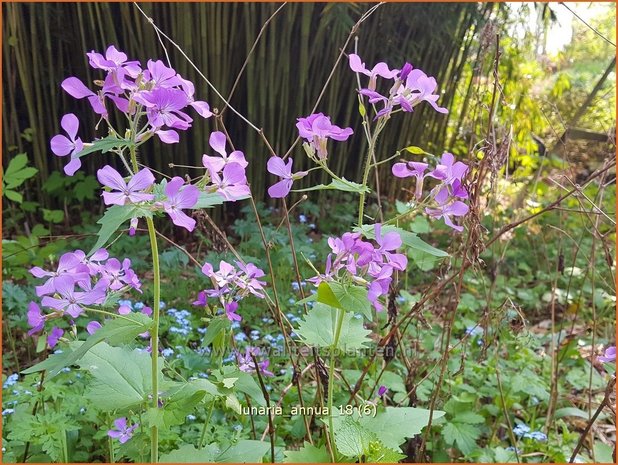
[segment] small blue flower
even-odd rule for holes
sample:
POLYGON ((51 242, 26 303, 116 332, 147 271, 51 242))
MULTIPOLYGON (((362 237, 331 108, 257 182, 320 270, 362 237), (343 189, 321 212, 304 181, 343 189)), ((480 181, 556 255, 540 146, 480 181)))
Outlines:
POLYGON ((198 333, 203 335, 204 334, 207 332, 207 328, 205 327, 201 328, 197 328, 197 331, 198 333))
POLYGON ((7 408, 2 411, 2 416, 10 415, 14 413, 16 411, 12 408, 7 408))
POLYGON ((233 429, 238 432, 242 430, 242 426, 239 424, 237 424, 233 426, 233 429))
POLYGON ((519 449, 514 448, 516 447, 510 446, 506 448, 506 450, 512 452, 516 452, 517 454, 521 454, 522 451, 519 449))
POLYGON ((521 437, 530 431, 530 427, 522 423, 520 424, 519 424, 513 429, 513 433, 516 435, 521 437))
POLYGON ((81 413, 79 414, 84 414, 86 412, 86 408, 85 407, 81 407, 79 411, 81 413))
POLYGON ((169 357, 173 355, 174 354, 174 350, 170 348, 166 348, 162 350, 161 353, 164 357, 169 357))
POLYGON ((310 223, 312 224, 309 224, 309 228, 314 229, 312 230, 316 229, 316 225, 314 223, 310 223))
POLYGON ((190 414, 186 416, 186 419, 190 421, 192 421, 196 420, 196 416, 191 414, 190 414))
POLYGON ((304 214, 300 214, 302 215, 299 215, 299 222, 301 223, 305 223, 307 222, 307 218, 304 214))
POLYGON ((291 299, 288 299, 288 303, 291 304, 293 304, 297 301, 293 298, 289 298, 291 299))
POLYGON ((246 334, 241 332, 237 334, 234 337, 235 340, 240 342, 241 341, 245 341, 247 338, 246 334))
POLYGON ((166 307, 166 303, 162 301, 160 301, 160 306, 159 304, 160 309, 164 309, 166 307))
POLYGON ((231 326, 232 329, 239 329, 240 327, 240 323, 235 321, 235 322, 232 323, 231 326))
POLYGON ((522 436, 525 438, 529 438, 540 442, 543 442, 547 441, 547 435, 539 431, 534 431, 532 432, 526 433, 522 436))
POLYGON ((16 373, 14 373, 7 377, 7 378, 3 385, 3 388, 7 388, 16 384, 19 378, 19 375, 16 373))
POLYGON ((136 302, 133 306, 133 307, 135 310, 139 310, 143 309, 145 305, 144 303, 140 301, 141 302, 136 302))

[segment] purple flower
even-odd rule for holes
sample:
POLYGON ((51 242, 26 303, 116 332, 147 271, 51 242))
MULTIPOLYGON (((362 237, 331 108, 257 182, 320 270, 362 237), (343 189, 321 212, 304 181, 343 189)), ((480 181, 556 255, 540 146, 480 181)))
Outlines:
POLYGON ((158 129, 165 126, 173 129, 186 130, 191 126, 192 118, 182 111, 188 104, 188 99, 186 93, 179 89, 161 87, 148 91, 141 92, 133 96, 135 100, 147 108, 147 115, 148 121, 153 128, 158 129))
POLYGON ((168 197, 167 201, 163 202, 163 208, 170 217, 175 225, 183 227, 190 231, 194 229, 196 222, 182 211, 182 209, 191 208, 197 203, 199 195, 199 190, 194 186, 189 184, 183 187, 185 181, 180 177, 175 177, 168 182, 165 188, 165 193, 168 197))
POLYGON ((50 142, 51 149, 54 154, 61 157, 68 155, 72 156, 70 162, 65 166, 64 170, 67 175, 71 176, 81 167, 81 161, 77 155, 83 150, 83 144, 82 139, 76 136, 79 128, 79 121, 74 114, 70 113, 63 116, 61 120, 61 127, 65 130, 69 137, 60 134, 53 137, 50 142))
POLYGON ((438 219, 443 218, 445 223, 450 227, 459 232, 463 231, 463 226, 459 226, 452 223, 451 216, 459 217, 464 216, 468 213, 469 207, 464 203, 460 201, 451 202, 453 203, 440 205, 436 208, 426 208, 425 210, 427 214, 434 218, 438 219))
POLYGON ((73 252, 74 256, 80 261, 80 263, 88 267, 89 272, 92 277, 100 273, 101 267, 104 265, 100 262, 103 262, 109 258, 109 253, 105 248, 101 248, 96 251, 89 257, 87 257, 84 251, 78 249, 73 252))
POLYGON ((41 302, 43 306, 52 308, 67 313, 76 319, 84 311, 83 306, 102 303, 106 296, 107 281, 103 280, 99 281, 94 288, 80 291, 75 290, 75 281, 73 277, 67 275, 59 277, 54 282, 57 297, 44 296, 41 302))
POLYGON ((87 87, 76 77, 69 77, 62 82, 61 86, 68 94, 77 99, 87 98, 91 106, 95 112, 105 118, 107 118, 107 111, 102 98, 87 87))
POLYGON ((155 195, 142 192, 152 186, 155 180, 153 175, 148 168, 144 168, 137 173, 126 183, 120 173, 110 166, 107 165, 97 171, 97 177, 100 183, 105 186, 111 188, 115 192, 102 192, 105 205, 124 205, 128 203, 135 203, 153 200, 155 195))
POLYGON ((449 113, 446 108, 440 107, 435 103, 440 96, 433 93, 437 87, 437 83, 434 77, 428 77, 421 69, 413 69, 408 73, 405 83, 399 86, 392 98, 393 102, 400 105, 404 111, 412 111, 413 107, 424 101, 428 102, 438 113, 449 113))
POLYGON ((268 193, 271 198, 283 198, 287 196, 291 189, 294 180, 304 177, 308 173, 305 171, 301 171, 296 173, 292 173, 293 158, 289 158, 286 164, 283 159, 277 156, 272 156, 267 163, 267 170, 271 173, 281 178, 280 181, 269 187, 268 193))
POLYGON ((202 268, 202 273, 208 277, 211 278, 218 288, 225 288, 234 282, 234 280, 237 276, 237 272, 233 265, 221 260, 219 266, 219 271, 215 272, 213 267, 210 263, 205 263, 202 268))
POLYGON ((223 165, 223 170, 221 175, 215 171, 210 170, 212 184, 216 187, 216 191, 229 201, 235 201, 250 195, 250 190, 247 181, 244 167, 238 163, 234 162, 223 165))
POLYGON ((30 302, 28 306, 28 310, 27 314, 28 324, 31 328, 28 332, 28 335, 32 335, 38 333, 44 328, 45 318, 41 311, 40 307, 34 302, 30 302))
POLYGON ((242 168, 246 168, 248 165, 243 152, 236 150, 228 155, 226 149, 226 137, 224 133, 219 131, 215 131, 210 135, 209 144, 213 150, 221 155, 215 157, 204 154, 202 160, 205 167, 212 173, 218 173, 229 163, 238 163, 242 168))
POLYGON ((316 151, 320 160, 325 160, 328 154, 326 149, 327 139, 330 138, 339 141, 345 141, 353 134, 353 130, 349 128, 344 129, 332 124, 330 118, 321 113, 317 113, 304 118, 298 118, 296 126, 299 132, 300 137, 305 138, 316 151))
POLYGON ((141 68, 138 61, 127 61, 128 59, 126 54, 116 49, 115 45, 110 45, 105 52, 105 57, 101 54, 94 51, 86 54, 88 56, 90 66, 95 69, 100 69, 111 72, 121 69, 127 72, 131 77, 136 78, 141 71, 141 68))
POLYGON ((134 430, 140 425, 138 424, 128 426, 126 417, 122 417, 114 420, 114 425, 115 429, 108 430, 108 436, 115 439, 118 439, 121 444, 126 443, 132 437, 134 430))
POLYGON ((51 331, 47 338, 47 343, 50 348, 52 348, 56 346, 59 340, 63 335, 65 331, 58 327, 54 327, 51 331))
POLYGON ((461 181, 467 172, 469 167, 464 163, 459 161, 455 163, 455 158, 453 154, 446 152, 442 155, 440 164, 437 165, 435 169, 426 175, 442 181, 446 184, 451 184, 456 180, 461 181))
POLYGON ((385 395, 388 391, 388 389, 386 386, 382 385, 381 385, 378 390, 378 396, 381 397, 385 395))
POLYGON ((60 257, 56 272, 48 272, 39 267, 34 267, 30 269, 30 273, 37 278, 50 277, 42 286, 36 286, 36 292, 38 297, 45 295, 55 293, 55 282, 59 277, 66 276, 71 276, 75 282, 82 282, 88 280, 90 275, 90 271, 87 266, 83 265, 80 258, 73 253, 65 253, 60 257))
POLYGON ((130 267, 131 263, 130 259, 126 258, 121 262, 115 258, 110 258, 100 271, 103 278, 107 283, 110 290, 116 291, 121 289, 126 286, 129 286, 137 290, 140 290, 141 284, 136 274, 130 267))
POLYGON ((173 68, 168 67, 160 60, 152 61, 154 60, 149 60, 147 64, 147 69, 144 73, 144 77, 149 81, 153 88, 172 88, 183 84, 183 81, 180 80, 176 72, 173 68))
POLYGON ((233 322, 234 321, 241 321, 242 317, 236 313, 236 312, 238 308, 238 302, 234 301, 231 302, 226 304, 225 307, 225 312, 228 319, 233 322))
POLYGON ((604 355, 598 357, 598 360, 602 362, 608 363, 616 360, 616 348, 615 346, 611 346, 606 349, 604 355))
POLYGON ((415 196, 418 201, 422 196, 422 192, 423 182, 428 164, 420 162, 407 162, 405 163, 396 163, 392 168, 393 175, 400 178, 412 177, 416 177, 416 183, 415 196))
POLYGON ((86 326, 86 331, 91 335, 95 333, 100 329, 101 329, 102 325, 97 321, 90 321, 86 326))
POLYGON ((370 77, 368 87, 371 90, 375 90, 377 77, 378 76, 388 79, 394 78, 399 73, 398 69, 390 70, 385 62, 378 62, 371 70, 367 69, 364 62, 361 62, 361 58, 355 54, 349 54, 349 66, 354 72, 363 74, 370 77))
POLYGON ((242 262, 236 261, 236 265, 242 271, 235 276, 234 281, 240 288, 247 291, 256 297, 263 298, 265 297, 263 292, 266 282, 256 279, 265 276, 265 272, 252 263, 243 264, 242 262))
MULTIPOLYGON (((237 358, 240 370, 244 372, 251 373, 256 372, 256 365, 253 359, 255 357, 256 361, 261 355, 260 348, 248 346, 246 349, 244 354, 237 352, 237 358)), ((259 368, 261 375, 272 377, 275 375, 268 370, 269 364, 269 360, 265 359, 263 361, 259 362, 257 368, 259 368)))
POLYGON ((198 294, 198 298, 194 301, 193 300, 192 305, 197 306, 206 306, 207 304, 207 295, 204 291, 200 291, 198 294))

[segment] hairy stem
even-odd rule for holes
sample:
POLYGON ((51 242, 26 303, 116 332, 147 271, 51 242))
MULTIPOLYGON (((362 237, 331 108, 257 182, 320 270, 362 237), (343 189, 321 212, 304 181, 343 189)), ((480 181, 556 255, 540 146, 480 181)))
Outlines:
MULTIPOLYGON (((146 219, 151 248, 151 252, 153 264, 153 284, 154 290, 153 309, 153 324, 150 331, 151 337, 151 342, 152 400, 152 408, 158 409, 158 387, 159 383, 158 370, 159 346, 159 327, 160 305, 160 272, 158 246, 155 227, 152 218, 148 217, 146 219)), ((151 428, 151 463, 158 463, 158 427, 154 424, 151 428)), ((138 172, 138 166, 135 146, 133 144, 130 148, 131 161, 134 171, 138 172)))
POLYGON ((328 407, 329 423, 329 431, 330 441, 332 446, 331 451, 331 458, 334 463, 335 459, 334 455, 335 445, 333 423, 333 396, 334 376, 335 358, 343 321, 344 311, 340 309, 336 309, 337 315, 337 320, 336 324, 333 344, 331 348, 329 367, 328 399, 327 403, 328 407))

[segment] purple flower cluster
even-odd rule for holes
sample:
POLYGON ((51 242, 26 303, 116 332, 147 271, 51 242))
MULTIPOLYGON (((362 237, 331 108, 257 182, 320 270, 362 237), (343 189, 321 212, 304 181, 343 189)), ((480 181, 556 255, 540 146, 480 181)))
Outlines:
POLYGON ((326 160, 328 154, 326 146, 328 138, 338 141, 345 141, 353 134, 353 130, 349 127, 344 129, 332 124, 330 118, 322 113, 317 113, 304 118, 298 118, 296 126, 299 132, 300 137, 306 139, 311 149, 317 153, 319 160, 326 160))
MULTIPOLYGON (((140 116, 146 115, 145 123, 136 136, 137 141, 144 141, 155 133, 162 142, 170 144, 179 142, 178 130, 186 130, 190 128, 193 120, 184 110, 190 105, 204 119, 213 115, 207 102, 194 100, 195 86, 161 61, 148 60, 145 70, 139 61, 129 61, 126 54, 110 45, 104 55, 93 51, 87 54, 90 66, 95 69, 104 71, 106 75, 103 80, 94 82, 101 88, 95 92, 90 89, 77 77, 70 77, 64 80, 61 86, 68 94, 77 99, 87 99, 95 113, 107 120, 110 104, 132 119, 139 120, 140 116)), ((83 142, 77 136, 79 123, 74 114, 67 114, 62 119, 61 125, 69 137, 58 135, 53 138, 51 144, 52 152, 59 156, 71 155, 71 160, 65 168, 65 174, 73 175, 80 166, 79 153, 83 147, 83 142)))
POLYGON ((207 305, 209 298, 215 298, 223 306, 227 318, 231 321, 240 321, 242 318, 236 312, 238 308, 238 301, 250 294, 260 298, 265 298, 264 287, 266 282, 258 279, 266 275, 263 271, 251 263, 244 264, 238 261, 235 262, 238 269, 232 265, 222 260, 220 261, 219 270, 215 272, 213 266, 206 262, 202 268, 203 274, 210 278, 214 288, 201 291, 198 295, 198 299, 192 304, 203 306, 207 305))
POLYGON ((363 240, 360 233, 344 233, 341 238, 330 237, 328 241, 331 251, 326 260, 325 273, 308 280, 317 285, 323 281, 338 281, 345 278, 339 272, 343 270, 346 277, 355 282, 366 286, 368 290, 368 299, 377 311, 382 311, 384 306, 378 299, 382 296, 388 294, 394 270, 404 271, 407 265, 407 257, 403 254, 394 252, 403 244, 400 235, 396 232, 388 232, 382 235, 382 224, 374 224, 375 244, 363 240))
MULTIPOLYGON (((132 288, 140 291, 141 284, 136 274, 131 268, 131 260, 125 259, 121 262, 115 258, 110 258, 106 249, 100 249, 90 257, 80 250, 63 254, 60 258, 56 271, 46 271, 39 267, 32 267, 30 273, 37 278, 47 278, 43 284, 36 287, 36 294, 41 298, 41 306, 52 309, 52 313, 44 314, 35 302, 30 303, 27 315, 30 328, 29 335, 36 334, 43 330, 46 320, 63 316, 65 313, 76 319, 84 312, 84 308, 90 305, 99 305, 104 303, 109 292, 117 292, 132 288)), ((52 348, 62 334, 61 328, 54 328, 47 341, 52 348)))
POLYGON ((203 164, 208 170, 212 184, 213 190, 219 193, 225 199, 229 201, 235 201, 251 194, 246 178, 245 169, 248 164, 242 151, 236 150, 228 154, 226 148, 226 137, 223 132, 217 131, 211 134, 209 140, 209 144, 213 150, 221 156, 209 156, 204 154, 202 160, 203 164))
MULTIPOLYGON (((253 358, 258 359, 261 355, 261 350, 257 347, 248 346, 245 350, 244 354, 237 352, 236 355, 239 367, 240 370, 247 373, 256 373, 256 365, 253 358)), ((272 372, 268 370, 270 363, 268 359, 264 359, 258 362, 257 366, 261 375, 272 377, 275 375, 272 372)))
POLYGON ((432 171, 425 173, 429 166, 427 163, 417 162, 408 162, 396 163, 392 168, 393 175, 400 178, 414 177, 416 182, 415 195, 416 200, 420 202, 422 195, 424 178, 429 177, 441 182, 431 191, 431 195, 437 204, 437 207, 424 209, 429 216, 438 219, 442 218, 447 225, 458 231, 463 231, 463 227, 453 223, 451 217, 462 217, 468 213, 469 207, 459 199, 468 199, 468 193, 462 185, 462 181, 468 171, 468 167, 465 163, 455 160, 454 156, 447 152, 442 155, 440 163, 432 171))
POLYGON ((397 108, 410 113, 415 106, 424 101, 428 103, 437 111, 441 113, 448 113, 447 109, 438 106, 436 102, 439 97, 435 92, 438 84, 434 78, 429 76, 420 69, 414 69, 411 64, 405 63, 401 70, 394 69, 390 70, 384 62, 377 63, 370 71, 365 65, 357 54, 349 54, 349 67, 355 72, 369 76, 369 82, 366 88, 359 89, 360 94, 367 97, 370 104, 383 104, 382 109, 376 114, 376 118, 387 117, 397 108), (378 76, 393 81, 387 96, 380 94, 376 89, 378 76))

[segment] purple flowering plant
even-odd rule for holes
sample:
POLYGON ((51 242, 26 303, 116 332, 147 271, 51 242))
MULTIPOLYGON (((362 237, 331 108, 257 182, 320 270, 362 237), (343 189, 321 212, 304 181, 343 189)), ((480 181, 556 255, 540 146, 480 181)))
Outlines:
MULTIPOLYGON (((293 262, 302 299, 293 305, 303 305, 306 314, 300 324, 290 321, 276 290, 270 248, 256 212, 266 254, 258 265, 237 255, 233 262, 220 259, 218 264, 192 259, 202 272, 195 280, 203 282, 193 299, 194 310, 205 324, 203 346, 217 350, 234 349, 232 359, 217 358, 218 364, 206 376, 180 380, 162 360, 174 352, 160 341, 161 277, 157 221, 168 222, 191 233, 199 226, 192 211, 228 202, 254 200, 245 172, 251 159, 235 147, 225 131, 213 131, 201 157, 198 176, 191 179, 160 173, 139 162, 138 154, 151 138, 163 144, 175 144, 192 126, 194 116, 209 118, 214 115, 208 103, 196 99, 196 87, 162 60, 149 60, 145 66, 111 45, 104 53, 88 52, 89 65, 101 75, 92 88, 76 77, 68 77, 60 86, 69 96, 86 102, 102 122, 107 134, 86 143, 87 133, 73 112, 61 117, 63 133, 51 137, 50 150, 59 157, 70 157, 63 170, 71 177, 81 166, 83 157, 100 152, 116 161, 97 170, 105 212, 95 244, 89 252, 78 250, 63 254, 51 268, 32 267, 31 274, 41 281, 35 290, 39 301, 30 303, 27 315, 31 335, 45 334, 48 348, 63 344, 68 353, 30 368, 29 372, 48 370, 52 376, 71 363, 90 371, 98 389, 111 397, 100 401, 114 420, 106 435, 112 440, 111 458, 116 448, 132 441, 150 441, 150 462, 159 461, 159 431, 184 421, 173 409, 209 404, 209 412, 197 445, 200 450, 205 444, 210 415, 217 402, 238 414, 239 392, 259 403, 269 398, 262 378, 278 378, 267 352, 251 345, 242 351, 235 345, 252 299, 260 299, 271 310, 289 350, 291 343, 328 351, 327 387, 320 398, 327 411, 324 422, 331 460, 335 460, 338 440, 334 433, 338 420, 333 413, 336 355, 342 347, 361 349, 371 342, 364 321, 375 323, 387 315, 390 323, 398 283, 408 270, 408 258, 418 250, 440 257, 447 255, 398 225, 405 215, 426 215, 461 233, 468 210, 467 165, 449 153, 420 160, 401 160, 392 165, 393 180, 413 178, 413 193, 407 201, 410 209, 392 218, 375 218, 365 214, 371 172, 378 169, 377 140, 395 114, 410 112, 423 103, 441 114, 448 111, 438 105, 437 81, 406 62, 399 70, 381 62, 370 67, 357 54, 349 54, 349 66, 356 78, 360 117, 368 149, 363 165, 363 178, 357 183, 338 176, 329 166, 329 161, 341 155, 354 130, 320 112, 297 118, 296 125, 303 150, 293 157, 273 152, 262 171, 274 181, 266 191, 273 203, 281 203, 286 216, 293 262), (330 250, 323 263, 307 259, 313 275, 301 277, 297 262, 304 257, 294 249, 286 199, 291 193, 326 189, 338 190, 358 195, 358 219, 342 236, 326 238, 330 250), (128 257, 111 257, 108 248, 118 229, 132 236, 140 232, 139 220, 145 220, 152 264, 151 306, 135 309, 118 301, 131 293, 142 293, 142 284, 128 257), (296 190, 293 185, 314 170, 323 170, 331 182, 296 190), (97 362, 103 360, 118 373, 117 383, 106 390, 97 362), (75 320, 83 322, 88 338, 79 341, 75 320), (305 296, 301 282, 314 284, 313 292, 305 296), (148 347, 133 349, 134 340, 146 340, 148 347), (73 329, 66 331, 56 325, 62 318, 73 329)), ((389 388, 380 384, 376 397, 385 398, 389 388)), ((290 354, 290 362, 299 377, 295 358, 290 354)), ((377 400, 365 399, 365 404, 376 406, 377 400)), ((297 383, 299 402, 304 394, 297 383)))

